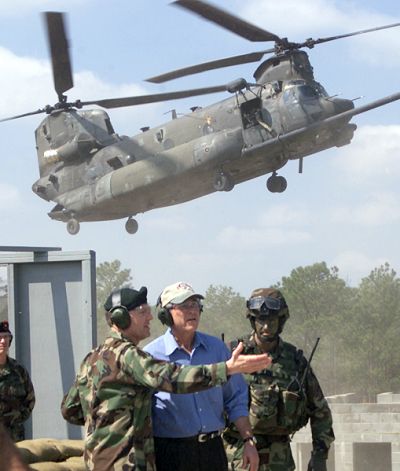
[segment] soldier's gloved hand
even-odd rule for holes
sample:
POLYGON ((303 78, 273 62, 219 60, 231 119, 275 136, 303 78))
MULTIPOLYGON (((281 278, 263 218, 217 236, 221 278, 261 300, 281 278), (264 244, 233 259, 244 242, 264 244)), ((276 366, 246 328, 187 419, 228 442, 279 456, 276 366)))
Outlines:
POLYGON ((313 451, 311 454, 310 462, 309 460, 307 471, 327 471, 326 458, 326 453, 321 451, 313 451))

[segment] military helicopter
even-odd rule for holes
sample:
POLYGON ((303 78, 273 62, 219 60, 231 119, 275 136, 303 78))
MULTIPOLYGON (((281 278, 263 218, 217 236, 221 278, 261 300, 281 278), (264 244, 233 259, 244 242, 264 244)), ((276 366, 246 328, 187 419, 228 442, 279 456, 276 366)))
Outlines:
POLYGON ((295 43, 262 29, 202 0, 177 0, 171 4, 190 11, 251 41, 274 42, 274 48, 195 65, 150 78, 151 82, 160 83, 183 76, 227 66, 259 61, 267 54, 273 54, 260 64, 254 74, 253 84, 241 78, 222 86, 124 98, 68 102, 65 93, 74 86, 63 14, 51 12, 45 14, 52 61, 54 85, 59 100, 55 105, 0 120, 5 121, 42 113, 48 114, 35 131, 40 177, 33 185, 32 190, 41 198, 57 203, 48 215, 53 219, 66 222, 69 234, 78 234, 81 222, 113 220, 128 217, 125 226, 128 233, 137 233, 138 224, 134 216, 152 209, 178 204, 218 191, 231 191, 236 184, 270 173, 267 183, 268 191, 282 193, 287 187, 286 179, 276 173, 290 160, 299 159, 299 172, 303 172, 303 157, 335 146, 339 147, 350 143, 356 128, 350 121, 353 116, 400 99, 400 92, 355 109, 353 101, 330 96, 314 78, 313 69, 303 48, 312 48, 317 44, 400 25, 398 23, 336 36, 295 43), (81 110, 82 106, 97 105, 103 108, 114 108, 218 92, 224 90, 234 95, 215 104, 202 108, 193 108, 192 112, 179 118, 173 113, 172 120, 154 128, 142 128, 142 133, 133 137, 121 136, 115 132, 108 114, 101 109, 81 110))

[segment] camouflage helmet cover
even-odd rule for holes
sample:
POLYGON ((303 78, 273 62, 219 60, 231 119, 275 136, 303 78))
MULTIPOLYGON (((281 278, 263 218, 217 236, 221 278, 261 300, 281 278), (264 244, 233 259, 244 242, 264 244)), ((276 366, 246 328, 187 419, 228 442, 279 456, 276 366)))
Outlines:
MULTIPOLYGON (((263 297, 267 298, 267 297, 279 299, 281 302, 281 307, 278 312, 278 316, 286 321, 290 316, 288 307, 286 303, 285 299, 282 294, 278 289, 272 288, 257 288, 250 294, 249 300, 253 298, 259 297, 263 297)), ((248 308, 247 315, 253 313, 248 308)))

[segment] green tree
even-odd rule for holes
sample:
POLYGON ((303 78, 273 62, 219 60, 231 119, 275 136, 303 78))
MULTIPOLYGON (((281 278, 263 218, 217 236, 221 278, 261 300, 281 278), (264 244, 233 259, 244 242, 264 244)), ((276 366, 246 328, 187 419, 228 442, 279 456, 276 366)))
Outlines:
POLYGON ((346 316, 355 294, 354 290, 346 286, 346 282, 339 277, 337 267, 328 268, 325 262, 321 262, 308 266, 295 268, 288 277, 283 277, 277 286, 283 293, 289 307, 290 318, 285 325, 283 337, 303 350, 308 357, 318 337, 320 338, 320 343, 312 363, 327 394, 334 394, 347 391, 341 391, 340 365, 343 359, 341 344, 343 340, 342 334, 346 316))
POLYGON ((118 259, 113 261, 101 263, 96 269, 96 286, 97 308, 97 329, 98 343, 101 343, 104 339, 108 331, 108 327, 105 321, 104 310, 104 304, 111 291, 122 287, 131 286, 131 282, 132 278, 130 269, 121 269, 121 263, 118 259))
POLYGON ((250 327, 249 322, 246 318, 245 298, 235 291, 231 287, 220 285, 210 285, 206 291, 204 301, 204 308, 201 319, 201 324, 200 329, 205 332, 220 338, 223 333, 226 342, 241 336, 250 331, 250 327))
POLYGON ((399 338, 400 334, 400 280, 389 264, 389 262, 373 270, 368 277, 363 278, 360 284, 354 307, 349 314, 347 321, 348 328, 344 329, 345 342, 343 344, 345 356, 349 359, 344 365, 348 388, 354 390, 365 400, 371 402, 375 400, 376 394, 387 391, 398 392, 400 388, 400 378, 398 372, 398 367, 400 352, 399 338))

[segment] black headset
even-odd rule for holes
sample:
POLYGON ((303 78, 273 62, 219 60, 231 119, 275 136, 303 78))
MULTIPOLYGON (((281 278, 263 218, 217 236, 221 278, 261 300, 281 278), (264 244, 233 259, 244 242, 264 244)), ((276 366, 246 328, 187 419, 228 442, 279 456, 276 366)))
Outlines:
MULTIPOLYGON (((170 310, 167 306, 165 307, 161 307, 161 293, 158 298, 157 301, 156 306, 159 307, 157 315, 162 324, 169 326, 167 327, 172 327, 174 323, 173 320, 170 310)), ((200 303, 200 314, 203 310, 203 306, 201 302, 200 303)), ((201 301, 200 298, 199 301, 201 301)))
POLYGON ((131 319, 129 311, 126 307, 121 304, 121 289, 114 292, 112 295, 111 303, 112 301, 112 306, 110 310, 110 322, 115 325, 119 328, 123 330, 127 329, 131 323, 131 319))
POLYGON ((161 304, 161 293, 158 298, 156 306, 159 308, 157 313, 158 317, 162 324, 169 326, 167 327, 172 327, 173 325, 173 319, 171 314, 168 308, 166 307, 162 307, 161 304))

